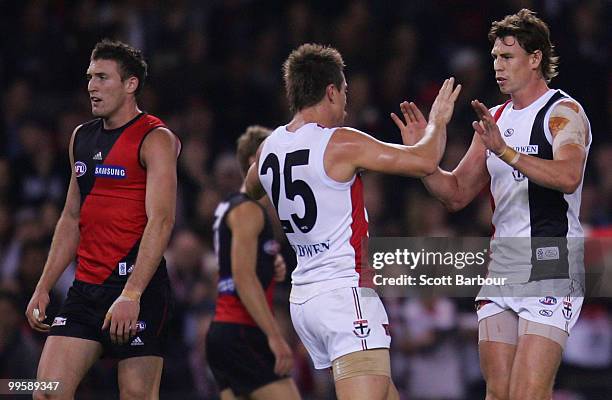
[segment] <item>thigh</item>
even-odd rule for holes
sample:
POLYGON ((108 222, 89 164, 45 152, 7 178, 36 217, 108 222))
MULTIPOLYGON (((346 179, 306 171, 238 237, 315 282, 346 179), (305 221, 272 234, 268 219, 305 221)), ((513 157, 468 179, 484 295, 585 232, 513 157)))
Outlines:
POLYGON ((133 357, 122 360, 118 363, 118 380, 120 392, 120 396, 122 400, 129 399, 158 399, 159 395, 159 390, 163 365, 163 358, 156 356, 144 356, 142 357, 133 357))
POLYGON ((338 400, 386 400, 391 382, 389 377, 380 375, 360 375, 335 382, 336 393, 338 400))
POLYGON ((338 398, 355 399, 387 399, 388 397, 390 388, 394 388, 390 379, 391 374, 390 369, 390 358, 388 349, 377 349, 373 350, 358 351, 343 356, 333 361, 333 375, 336 387, 338 398))
POLYGON ((479 320, 478 326, 479 336, 479 342, 498 342, 516 346, 518 342, 519 328, 519 317, 513 310, 504 310, 502 311, 479 320))
POLYGON ((481 370, 486 383, 487 396, 494 399, 507 399, 509 394, 510 380, 517 346, 506 343, 490 341, 481 341, 479 344, 479 353, 481 370))
POLYGON ((292 378, 286 378, 281 380, 268 384, 254 391, 250 394, 249 398, 255 400, 300 400, 300 394, 292 378))
POLYGON ((46 341, 41 357, 38 368, 37 379, 44 381, 60 381, 60 392, 59 394, 61 398, 73 398, 75 392, 80 382, 90 368, 100 357, 102 353, 102 347, 99 342, 81 338, 58 336, 49 336, 46 341))
MULTIPOLYGON (((481 369, 486 382, 487 397, 494 399, 507 399, 509 394, 510 380, 516 350, 518 341, 518 331, 519 319, 515 312, 510 310, 504 310, 488 317, 484 318, 479 321, 479 352, 481 369)), ((490 309, 498 306, 489 305, 490 309)))
POLYGON ((510 399, 524 399, 535 400, 544 399, 549 400, 552 396, 552 390, 556 373, 561 360, 562 349, 560 344, 548 338, 537 335, 527 334, 519 337, 519 341, 514 358, 510 380, 510 399))

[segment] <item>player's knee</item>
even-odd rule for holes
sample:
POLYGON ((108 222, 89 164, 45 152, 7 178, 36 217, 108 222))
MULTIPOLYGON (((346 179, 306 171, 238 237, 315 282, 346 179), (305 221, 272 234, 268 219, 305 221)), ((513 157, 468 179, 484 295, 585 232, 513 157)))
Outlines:
POLYGON ((494 380, 491 382, 487 381, 486 392, 486 400, 510 400, 509 385, 506 379, 499 380, 494 380))
POLYGON ((486 400, 509 400, 509 397, 507 393, 504 396, 503 392, 502 395, 498 395, 498 393, 493 392, 488 390, 487 388, 486 400))
POLYGON ((535 379, 528 379, 522 383, 511 388, 509 394, 509 400, 548 400, 552 398, 552 384, 548 385, 535 379))
POLYGON ((47 393, 38 391, 34 393, 32 397, 35 400, 58 400, 64 398, 69 398, 64 396, 66 395, 64 393, 63 398, 62 395, 53 393, 47 393))
POLYGON ((123 385, 120 389, 120 400, 136 400, 149 399, 153 399, 153 394, 150 388, 140 385, 123 385))

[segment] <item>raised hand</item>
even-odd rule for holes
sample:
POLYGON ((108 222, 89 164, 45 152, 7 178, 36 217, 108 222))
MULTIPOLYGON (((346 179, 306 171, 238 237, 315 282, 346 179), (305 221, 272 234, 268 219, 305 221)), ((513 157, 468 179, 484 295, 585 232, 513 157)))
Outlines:
POLYGON ((478 117, 479 121, 472 122, 472 126, 479 135, 485 146, 495 154, 501 154, 507 146, 501 135, 501 133, 493 117, 486 106, 478 100, 473 100, 471 104, 478 117))
POLYGON ((403 145, 415 145, 424 135, 427 124, 427 121, 420 110, 415 104, 414 102, 407 102, 405 101, 400 104, 400 108, 406 122, 405 123, 394 113, 390 114, 391 118, 399 129, 402 137, 403 145))
POLYGON ((455 102, 461 90, 461 85, 454 86, 455 79, 452 77, 445 80, 432 106, 429 116, 429 122, 445 124, 448 124, 453 114, 455 102))

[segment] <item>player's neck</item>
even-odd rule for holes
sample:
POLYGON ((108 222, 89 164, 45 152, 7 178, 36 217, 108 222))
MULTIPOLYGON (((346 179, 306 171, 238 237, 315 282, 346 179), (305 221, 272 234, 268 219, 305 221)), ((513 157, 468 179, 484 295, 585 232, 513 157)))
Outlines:
POLYGON ((295 114, 291 122, 285 128, 290 132, 294 132, 303 126, 309 123, 315 123, 324 127, 335 127, 334 118, 320 104, 304 109, 295 114))
POLYGON ((511 97, 514 109, 519 110, 527 107, 546 93, 549 89, 547 84, 545 80, 540 78, 529 84, 517 91, 511 94, 511 97))
POLYGON ((119 109, 109 117, 103 119, 104 129, 110 130, 118 128, 128 123, 129 122, 142 112, 135 103, 127 104, 119 109))

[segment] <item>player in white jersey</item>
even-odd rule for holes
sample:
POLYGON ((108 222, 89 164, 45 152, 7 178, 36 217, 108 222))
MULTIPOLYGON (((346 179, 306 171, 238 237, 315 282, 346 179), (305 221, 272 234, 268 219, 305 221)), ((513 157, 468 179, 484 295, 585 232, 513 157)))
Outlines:
MULTIPOLYGON (((589 122, 580 104, 562 91, 549 89, 548 84, 556 74, 557 58, 554 54, 547 25, 531 11, 524 9, 493 23, 488 37, 494 46, 491 52, 496 79, 502 93, 510 95, 509 102, 490 110, 476 99, 471 103, 479 118, 473 125, 475 133, 470 147, 458 166, 451 173, 441 169, 422 179, 429 192, 442 201, 449 210, 456 211, 470 203, 489 181, 495 208, 493 215, 494 234, 489 274, 502 274, 509 278, 507 287, 498 287, 498 296, 478 297, 479 343, 481 367, 487 384, 487 399, 551 399, 555 374, 559 365, 564 344, 578 316, 582 302, 582 293, 570 276, 570 266, 580 266, 582 254, 578 243, 583 234, 578 218, 584 170, 591 139, 589 122), (566 292, 534 297, 548 283, 559 284, 566 292), (519 295, 520 291, 528 291, 532 296, 519 295), (526 247, 526 256, 519 250, 526 247)), ((424 118, 417 111, 409 116, 416 122, 424 118)))
MULTIPOLYGON (((433 173, 443 153, 446 139, 446 125, 450 119, 461 86, 454 87, 454 78, 445 81, 432 107, 424 137, 413 146, 383 143, 355 129, 341 128, 345 115, 347 85, 343 74, 344 62, 336 49, 306 43, 292 52, 283 67, 287 95, 294 117, 290 123, 275 130, 259 149, 256 163, 249 171, 246 182, 248 193, 255 199, 267 193, 275 207, 288 238, 297 256, 298 265, 292 276, 290 303, 293 325, 318 369, 332 367, 338 399, 365 400, 399 399, 398 393, 390 378, 388 319, 381 301, 373 290, 362 286, 365 282, 361 281, 362 251, 367 245, 367 220, 359 171, 368 170, 418 177, 433 173)), ((403 142, 412 142, 411 129, 393 113, 392 118, 401 130, 403 142)), ((405 102, 400 105, 406 119, 409 105, 405 102)))

